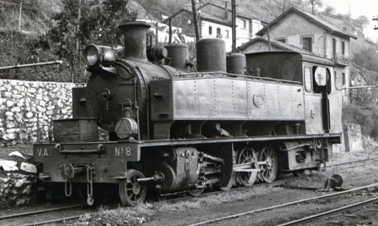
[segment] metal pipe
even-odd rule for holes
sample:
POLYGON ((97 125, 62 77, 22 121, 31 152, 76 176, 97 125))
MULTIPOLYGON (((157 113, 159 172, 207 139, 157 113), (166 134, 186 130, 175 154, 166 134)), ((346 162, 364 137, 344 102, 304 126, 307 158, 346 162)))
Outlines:
POLYGON ((10 66, 0 67, 0 71, 1 70, 16 69, 30 67, 41 66, 57 64, 61 64, 64 62, 60 61, 53 61, 49 62, 42 62, 38 63, 26 64, 10 66))

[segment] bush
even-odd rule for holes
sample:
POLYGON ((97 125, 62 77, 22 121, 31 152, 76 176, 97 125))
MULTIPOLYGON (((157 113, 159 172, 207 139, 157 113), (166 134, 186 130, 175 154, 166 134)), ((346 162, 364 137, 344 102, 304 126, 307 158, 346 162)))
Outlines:
POLYGON ((361 126, 362 134, 368 136, 375 137, 373 138, 378 138, 378 107, 376 103, 372 101, 373 102, 363 105, 357 102, 346 105, 343 106, 343 122, 344 124, 349 123, 360 124, 361 126))

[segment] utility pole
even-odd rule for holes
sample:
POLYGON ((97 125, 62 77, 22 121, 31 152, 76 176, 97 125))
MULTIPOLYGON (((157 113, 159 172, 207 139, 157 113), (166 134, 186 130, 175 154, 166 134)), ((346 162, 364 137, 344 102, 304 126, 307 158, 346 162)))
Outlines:
POLYGON ((237 0, 232 0, 232 30, 232 53, 235 53, 236 51, 236 5, 235 1, 237 0))
POLYGON ((193 17, 193 21, 195 29, 196 41, 198 42, 200 38, 199 33, 198 26, 197 13, 196 4, 195 0, 191 0, 192 7, 193 17))
MULTIPOLYGON (((80 38, 78 34, 79 34, 80 27, 81 13, 81 0, 79 0, 78 15, 77 19, 76 36, 76 42, 77 56, 77 60, 79 69, 79 73, 81 71, 81 67, 80 56, 81 56, 80 51, 80 38)), ((73 84, 75 81, 75 73, 73 73, 71 79, 73 84)))

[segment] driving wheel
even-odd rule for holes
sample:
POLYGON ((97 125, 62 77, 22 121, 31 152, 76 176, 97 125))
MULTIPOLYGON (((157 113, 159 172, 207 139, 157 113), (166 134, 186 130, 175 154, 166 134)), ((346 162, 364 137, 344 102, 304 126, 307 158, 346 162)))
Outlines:
MULTIPOLYGON (((251 168, 257 168, 257 156, 256 152, 253 148, 249 147, 246 147, 238 152, 237 160, 237 164, 247 163, 251 162, 251 168)), ((242 185, 247 186, 252 186, 255 182, 257 178, 257 172, 238 172, 236 175, 236 181, 242 185)))
POLYGON ((260 166, 262 167, 262 171, 260 175, 263 180, 268 183, 269 183, 273 182, 277 175, 278 164, 277 159, 277 154, 273 147, 269 146, 267 146, 262 149, 259 153, 259 162, 263 162, 265 163, 260 166))

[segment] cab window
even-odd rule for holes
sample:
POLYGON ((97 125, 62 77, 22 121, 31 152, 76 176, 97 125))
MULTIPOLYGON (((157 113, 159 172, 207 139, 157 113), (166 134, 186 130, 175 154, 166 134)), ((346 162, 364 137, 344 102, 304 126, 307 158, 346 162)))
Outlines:
POLYGON ((305 88, 306 92, 311 92, 312 90, 312 82, 311 71, 311 67, 305 67, 304 70, 305 84, 305 88))
POLYGON ((314 93, 322 93, 327 92, 329 95, 331 92, 331 80, 330 71, 329 69, 324 67, 320 67, 314 66, 312 71, 313 73, 313 89, 314 93))

